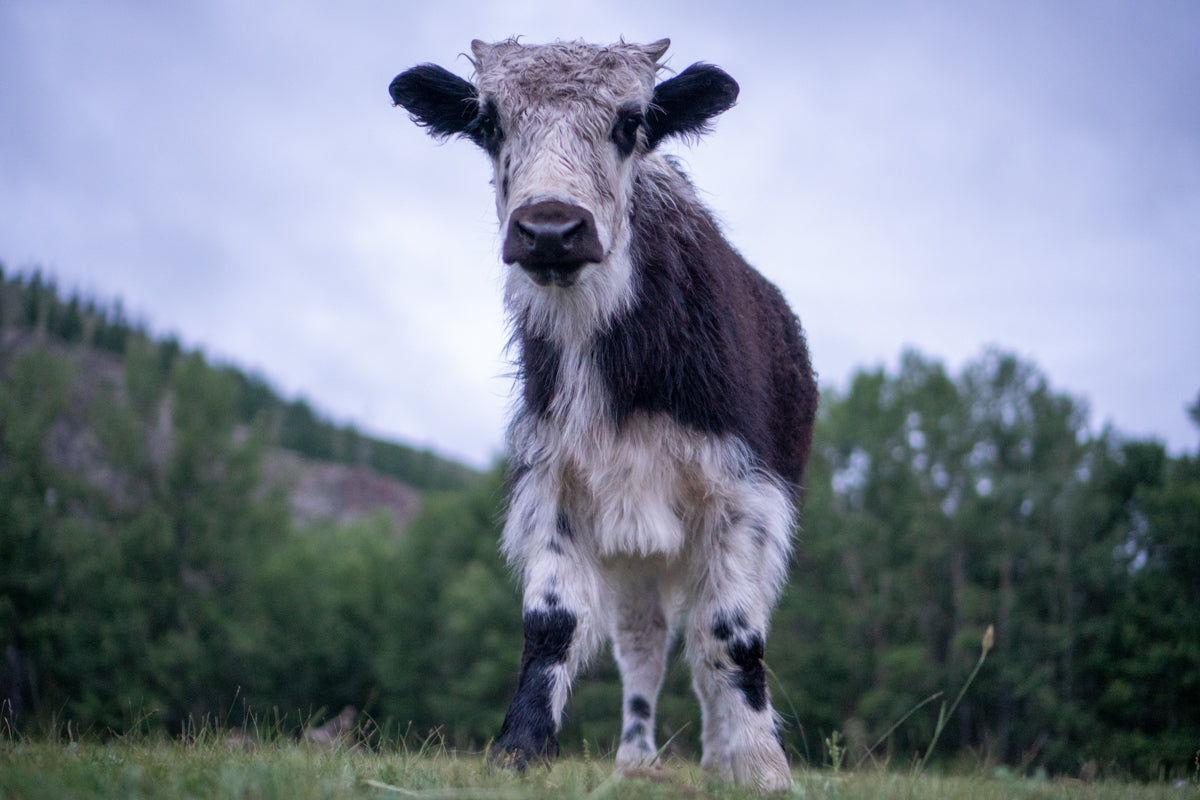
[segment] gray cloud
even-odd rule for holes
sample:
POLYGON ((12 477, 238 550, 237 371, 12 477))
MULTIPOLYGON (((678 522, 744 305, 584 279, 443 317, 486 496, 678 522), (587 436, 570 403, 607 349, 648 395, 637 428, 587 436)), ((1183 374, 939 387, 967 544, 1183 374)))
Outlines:
POLYGON ((805 321, 822 378, 838 385, 858 366, 890 362, 909 343, 958 365, 992 342, 1036 359, 1060 387, 1091 399, 1096 421, 1191 449, 1197 439, 1182 410, 1198 391, 1200 268, 1200 107, 1189 98, 1200 81, 1200 11, 1187 4, 1091 6, 1083 16, 1069 4, 1018 1, 988 11, 955 4, 823 4, 609 3, 589 10, 558 2, 409 4, 358 2, 315 10, 282 3, 48 3, 0 4, 0 256, 10 268, 39 264, 97 297, 114 297, 217 355, 262 371, 286 392, 302 393, 335 418, 484 462, 499 452, 509 392, 495 220, 485 159, 464 142, 437 146, 388 104, 386 84, 400 69, 430 59, 467 75, 464 52, 471 38, 671 39, 674 67, 708 59, 727 68, 743 84, 742 98, 709 139, 680 153, 741 251, 784 289, 805 321))

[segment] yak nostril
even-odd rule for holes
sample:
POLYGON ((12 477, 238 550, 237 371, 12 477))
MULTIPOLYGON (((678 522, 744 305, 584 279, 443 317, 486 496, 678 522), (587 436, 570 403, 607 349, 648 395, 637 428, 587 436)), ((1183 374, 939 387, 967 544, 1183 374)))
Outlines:
POLYGON ((524 239, 536 250, 551 252, 557 247, 561 247, 567 250, 571 248, 573 241, 585 226, 583 220, 577 220, 563 223, 541 222, 529 222, 517 220, 516 227, 524 239))

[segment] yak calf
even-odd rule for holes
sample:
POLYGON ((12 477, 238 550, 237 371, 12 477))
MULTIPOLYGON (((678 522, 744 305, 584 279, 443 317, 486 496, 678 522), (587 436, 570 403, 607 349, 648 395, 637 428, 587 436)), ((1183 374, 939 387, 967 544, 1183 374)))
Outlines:
POLYGON ((763 659, 769 616, 787 572, 796 502, 810 443, 818 395, 801 326, 778 291, 731 248, 678 165, 657 150, 664 138, 697 136, 738 98, 738 85, 726 72, 702 62, 658 83, 668 39, 645 45, 472 43, 473 81, 431 64, 413 67, 391 82, 391 98, 435 137, 463 136, 491 157, 506 272, 505 298, 523 395, 509 427, 513 484, 501 548, 523 579, 524 648, 517 688, 494 748, 514 765, 555 755, 561 716, 573 677, 606 636, 611 636, 624 687, 623 730, 616 760, 619 773, 650 764, 656 757, 653 720, 672 634, 680 625, 703 718, 703 764, 721 775, 771 791, 792 786, 769 695, 763 659))

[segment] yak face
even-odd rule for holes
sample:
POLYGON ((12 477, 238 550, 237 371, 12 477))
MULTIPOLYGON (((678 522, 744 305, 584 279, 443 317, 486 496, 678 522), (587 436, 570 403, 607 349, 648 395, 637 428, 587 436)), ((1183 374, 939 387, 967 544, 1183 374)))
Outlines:
POLYGON ((390 96, 435 137, 460 135, 478 144, 493 161, 497 211, 504 237, 502 260, 516 267, 510 271, 506 294, 510 310, 527 322, 547 330, 584 327, 593 330, 632 299, 632 266, 628 247, 636 176, 659 142, 669 136, 702 133, 710 119, 733 105, 739 89, 733 79, 716 67, 699 63, 656 86, 654 82, 670 40, 646 45, 620 43, 605 47, 581 43, 523 45, 513 40, 492 44, 473 41, 474 82, 469 82, 435 65, 425 64, 402 73, 391 83, 390 96))

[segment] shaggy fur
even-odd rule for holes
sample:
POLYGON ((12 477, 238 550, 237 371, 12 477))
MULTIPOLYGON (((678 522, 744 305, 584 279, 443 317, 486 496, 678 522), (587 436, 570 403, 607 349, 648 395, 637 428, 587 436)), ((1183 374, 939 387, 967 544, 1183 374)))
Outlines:
POLYGON ((504 292, 523 389, 509 432, 513 469, 510 503, 501 548, 524 582, 525 647, 517 689, 495 748, 516 766, 557 753, 556 736, 572 679, 607 635, 613 642, 625 694, 617 769, 626 772, 655 760, 654 717, 672 632, 681 626, 703 717, 703 764, 730 778, 775 791, 792 785, 766 683, 763 659, 769 615, 787 572, 796 501, 810 444, 818 396, 801 327, 780 294, 731 248, 681 172, 654 149, 665 137, 700 135, 737 98, 738 84, 716 67, 700 63, 656 85, 667 40, 648 45, 473 43, 475 77, 470 83, 432 64, 415 67, 392 81, 391 97, 435 136, 464 135, 491 155, 508 273, 504 292))

